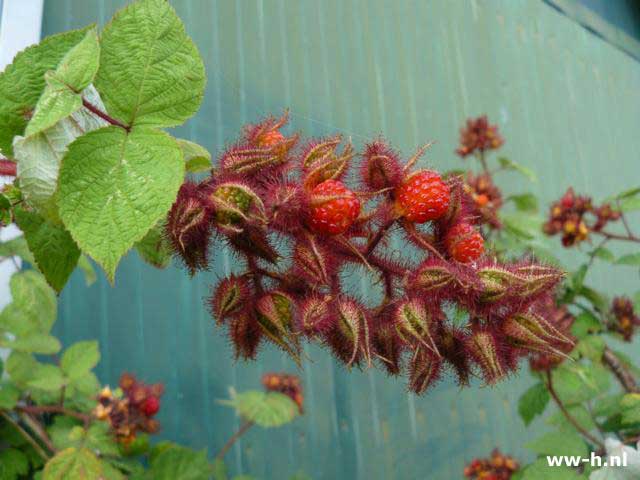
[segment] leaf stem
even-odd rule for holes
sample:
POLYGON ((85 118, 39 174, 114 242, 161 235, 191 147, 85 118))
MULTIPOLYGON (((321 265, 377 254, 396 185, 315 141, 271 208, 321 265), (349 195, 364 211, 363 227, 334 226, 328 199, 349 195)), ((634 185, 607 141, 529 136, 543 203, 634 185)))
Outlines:
POLYGON ((7 412, 0 410, 0 415, 16 429, 19 433, 34 449, 42 458, 45 462, 49 460, 50 457, 47 454, 33 437, 12 418, 7 412))
POLYGON ((91 421, 91 416, 68 409, 60 405, 49 405, 47 406, 16 406, 15 409, 20 412, 31 414, 56 413, 75 418, 82 421, 86 427, 91 421))
POLYGON ((19 416, 25 423, 38 437, 45 445, 51 452, 55 453, 57 450, 48 436, 46 432, 42 426, 37 420, 32 417, 27 413, 23 413, 19 416))
POLYGON ((547 388, 551 396, 565 417, 573 426, 580 433, 589 441, 601 449, 604 449, 604 444, 590 433, 583 427, 578 422, 569 412, 557 394, 553 386, 551 372, 547 370, 546 374, 547 382, 547 388))
POLYGON ((640 391, 632 374, 620 360, 614 352, 607 346, 604 351, 602 357, 603 361, 616 377, 624 389, 629 393, 640 393, 640 391))
POLYGON ((91 103, 86 99, 82 97, 83 106, 96 115, 111 124, 125 129, 128 133, 131 129, 131 127, 124 124, 118 120, 110 116, 105 112, 100 109, 96 106, 91 103))
POLYGON ((9 159, 0 156, 0 176, 11 176, 15 177, 17 174, 17 167, 15 162, 9 159))
POLYGON ((596 231, 596 233, 610 239, 640 243, 640 237, 630 234, 624 235, 603 231, 596 231))
POLYGON ((218 453, 215 458, 221 460, 222 460, 228 451, 241 436, 255 424, 247 420, 242 424, 237 432, 229 438, 229 439, 226 443, 218 453))

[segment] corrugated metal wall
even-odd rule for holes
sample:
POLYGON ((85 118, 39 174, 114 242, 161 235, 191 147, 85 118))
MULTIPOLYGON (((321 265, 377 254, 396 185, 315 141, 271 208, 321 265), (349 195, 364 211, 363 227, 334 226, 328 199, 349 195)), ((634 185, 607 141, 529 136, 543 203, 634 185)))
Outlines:
MULTIPOLYGON (((549 199, 558 196, 567 185, 608 195, 639 180, 640 65, 539 0, 440 0, 422 1, 348 0, 305 1, 283 0, 255 1, 173 0, 204 56, 210 78, 202 111, 176 134, 196 140, 216 152, 234 137, 242 124, 290 106, 294 129, 314 135, 342 132, 360 144, 382 132, 407 154, 425 140, 437 140, 429 155, 431 165, 443 169, 462 165, 452 152, 457 142, 457 130, 467 116, 485 112, 500 124, 507 141, 503 153, 537 171, 541 181, 532 187, 516 177, 507 177, 505 191, 529 188, 549 199)), ((317 479, 459 479, 464 461, 497 446, 520 456, 527 455, 522 446, 535 432, 525 430, 517 417, 515 401, 529 381, 525 376, 493 388, 461 389, 447 381, 421 399, 407 394, 402 383, 377 372, 345 372, 324 352, 312 347, 302 375, 305 383, 308 413, 291 427, 271 432, 253 431, 227 457, 233 469, 267 479, 282 479, 301 468, 317 479)), ((227 341, 216 331, 201 302, 211 282, 233 269, 233 259, 218 250, 215 271, 192 279, 176 268, 158 272, 131 255, 121 264, 114 289, 103 278, 87 290, 80 275, 75 275, 62 296, 60 332, 66 341, 98 337, 104 350, 99 372, 103 381, 115 383, 122 370, 131 370, 150 381, 165 381, 166 391, 161 418, 164 436, 215 452, 238 426, 238 420, 216 402, 232 386, 239 390, 257 386, 262 372, 296 368, 273 349, 263 353, 255 364, 234 364, 227 341)), ((44 20, 45 34, 107 19, 123 1, 48 0, 44 20)), ((636 272, 611 273, 602 268, 596 271, 596 284, 637 290, 636 272)))

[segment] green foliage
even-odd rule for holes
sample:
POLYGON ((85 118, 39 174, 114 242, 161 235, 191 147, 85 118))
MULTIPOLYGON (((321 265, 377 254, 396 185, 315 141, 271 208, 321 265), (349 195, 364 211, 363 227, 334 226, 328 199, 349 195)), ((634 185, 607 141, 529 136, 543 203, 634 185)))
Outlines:
POLYGON ((211 154, 203 147, 193 142, 187 141, 189 140, 178 139, 178 143, 182 151, 186 166, 186 171, 190 173, 199 173, 208 171, 212 168, 211 161, 211 154))
POLYGON ((532 182, 537 182, 537 177, 535 173, 530 169, 519 164, 505 157, 499 157, 498 160, 499 164, 502 169, 515 171, 521 174, 525 177, 532 182))
POLYGON ((587 476, 578 474, 576 471, 564 466, 560 467, 557 466, 549 467, 546 458, 541 458, 530 465, 525 469, 519 480, 587 480, 587 476))
POLYGON ((173 444, 164 443, 159 447, 155 447, 151 454, 151 458, 150 467, 143 478, 150 480, 173 480, 178 478, 186 480, 209 480, 211 472, 211 466, 208 461, 207 456, 205 451, 196 451, 173 444))
POLYGON ((157 225, 150 230, 149 230, 143 239, 136 243, 135 248, 144 261, 158 268, 164 268, 169 265, 171 258, 171 251, 164 235, 163 234, 161 225, 157 225))
POLYGON ((561 431, 550 432, 531 442, 525 446, 538 455, 554 455, 577 456, 586 457, 589 453, 589 449, 578 433, 561 431))
POLYGON ((98 364, 100 357, 98 343, 95 341, 82 341, 74 344, 67 348, 62 356, 60 363, 61 369, 69 379, 77 379, 88 373, 98 364))
POLYGON ((103 463, 97 458, 95 454, 86 448, 80 448, 70 447, 55 455, 46 465, 43 472, 43 480, 66 480, 70 479, 95 480, 99 480, 103 478, 103 463))
POLYGON ((550 400, 550 396, 546 386, 542 383, 537 383, 526 391, 520 398, 518 404, 518 411, 526 426, 529 425, 536 416, 542 414, 550 400))
POLYGON ((240 416, 256 424, 267 428, 280 426, 290 422, 295 419, 299 412, 297 405, 287 396, 281 393, 273 392, 249 391, 235 395, 232 399, 220 402, 237 410, 240 416))

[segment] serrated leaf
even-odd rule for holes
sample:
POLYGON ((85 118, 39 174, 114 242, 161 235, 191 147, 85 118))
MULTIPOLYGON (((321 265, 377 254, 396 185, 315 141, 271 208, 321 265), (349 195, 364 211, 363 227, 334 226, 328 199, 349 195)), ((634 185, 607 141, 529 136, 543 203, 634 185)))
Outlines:
POLYGON ((211 160, 211 155, 207 149, 196 143, 182 139, 176 139, 182 151, 186 165, 186 171, 190 173, 197 173, 209 171, 212 167, 211 160))
POLYGON ((68 232, 61 225, 53 224, 38 214, 17 208, 15 212, 16 223, 23 232, 26 240, 35 260, 37 267, 43 274, 51 287, 59 293, 63 288, 78 262, 80 251, 68 232))
POLYGON ((168 266, 171 260, 172 252, 163 232, 161 225, 156 225, 146 234, 144 238, 134 246, 144 261, 158 268, 164 268, 168 266))
POLYGON ((166 133, 153 129, 138 127, 127 133, 124 129, 113 126, 91 132, 72 143, 62 162, 59 181, 58 202, 61 217, 77 244, 103 267, 112 282, 120 258, 164 216, 174 201, 184 176, 184 164, 181 152, 175 141, 166 133))
POLYGON ((295 419, 299 412, 297 405, 286 395, 276 392, 249 391, 238 394, 230 400, 221 402, 222 403, 236 409, 239 415, 246 419, 263 427, 267 428, 280 426, 290 422, 295 419))
POLYGON ((97 341, 80 341, 67 348, 63 354, 60 362, 60 366, 65 374, 69 379, 77 379, 91 371, 98 363, 100 358, 99 346, 97 341))
POLYGON ((593 250, 590 254, 597 258, 598 258, 604 261, 610 262, 614 262, 615 260, 615 255, 608 249, 604 247, 598 247, 597 249, 593 250))
POLYGON ((619 404, 621 408, 621 423, 624 425, 632 425, 640 423, 640 394, 634 393, 630 394, 627 394, 623 396, 619 404))
POLYGON ((139 0, 119 11, 104 29, 101 36, 101 54, 100 65, 95 84, 101 93, 109 113, 129 125, 142 125, 167 127, 179 125, 196 112, 202 100, 206 81, 204 65, 195 45, 185 32, 184 26, 169 2, 162 0, 139 0))
POLYGON ((172 480, 176 479, 187 480, 208 480, 211 472, 211 467, 207 460, 206 451, 197 451, 175 445, 170 445, 165 448, 159 453, 153 456, 150 467, 146 474, 146 478, 150 480, 172 480))
POLYGON ((15 157, 12 146, 13 138, 18 135, 22 135, 32 112, 45 86, 44 76, 47 71, 55 69, 65 54, 85 36, 87 28, 62 33, 46 38, 39 44, 28 48, 18 54, 13 61, 0 75, 0 149, 6 156, 15 157))
POLYGON ((538 201, 536 197, 531 193, 523 193, 525 194, 513 195, 509 196, 508 199, 514 202, 517 209, 521 211, 530 212, 536 212, 538 209, 538 201))
POLYGON ((46 76, 47 85, 35 108, 33 116, 29 122, 25 131, 25 137, 27 138, 54 126, 59 121, 71 115, 82 107, 82 101, 81 96, 72 91, 63 83, 50 75, 46 76))
POLYGON ((529 425, 534 417, 543 413, 550 399, 549 393, 546 387, 543 383, 538 383, 527 390, 520 398, 518 404, 518 411, 525 425, 529 425))
POLYGON ((0 242, 0 257, 8 257, 17 256, 21 258, 25 261, 35 266, 35 261, 30 251, 29 250, 24 236, 20 236, 4 242, 0 242))
POLYGON ((76 44, 73 48, 66 53, 55 70, 55 77, 76 92, 82 91, 92 83, 98 70, 100 54, 100 47, 97 30, 95 26, 91 26, 81 41, 76 44))
POLYGON ((576 318, 571 327, 571 334, 577 338, 581 339, 593 333, 596 333, 602 331, 602 326, 597 317, 588 312, 581 312, 576 318))
POLYGON ((0 479, 5 480, 16 480, 27 474, 29 471, 29 464, 28 457, 20 450, 13 448, 9 448, 4 450, 0 451, 0 479))
POLYGON ((33 332, 45 334, 50 332, 56 317, 57 302, 55 293, 47 283, 42 274, 34 270, 27 270, 15 274, 11 277, 10 286, 12 302, 4 308, 0 314, 0 328, 4 329, 17 336, 23 336, 33 332))
POLYGON ((13 384, 9 383, 0 383, 0 409, 5 409, 9 410, 14 408, 17 402, 20 397, 20 391, 13 384))
POLYGON ((13 351, 9 356, 6 363, 6 372, 13 382, 19 385, 25 385, 32 377, 39 364, 32 355, 23 352, 13 351))
POLYGON ((580 475, 570 468, 565 466, 549 466, 546 458, 542 458, 537 460, 526 468, 520 480, 587 480, 585 476, 580 475))
POLYGON ((104 478, 102 464, 95 454, 85 448, 78 448, 70 447, 58 453, 46 463, 43 473, 43 480, 100 480, 104 478))
POLYGON ((596 400, 592 409, 592 412, 595 417, 609 416, 620 411, 620 402, 624 396, 621 394, 615 394, 602 397, 596 400))
POLYGON ((537 178, 535 174, 532 170, 517 163, 505 157, 501 157, 497 159, 502 169, 516 171, 522 174, 532 182, 537 182, 537 178))
POLYGON ((587 366, 575 362, 570 364, 563 364, 552 372, 553 385, 556 392, 565 405, 572 405, 579 404, 609 390, 608 389, 610 380, 608 372, 603 366, 594 364, 587 366))
POLYGON ((95 283, 97 279, 97 275, 95 270, 91 262, 85 255, 81 254, 78 260, 78 267, 83 273, 85 278, 85 282, 86 286, 90 286, 95 283))
POLYGON ((54 354, 60 351, 61 345, 58 339, 52 336, 36 332, 33 332, 23 336, 13 339, 0 338, 0 347, 8 348, 13 350, 31 353, 50 355, 54 354))
MULTIPOLYGON (((69 117, 63 119, 47 130, 28 137, 16 137, 14 141, 14 149, 18 159, 17 168, 17 174, 20 181, 21 192, 27 205, 33 207, 48 220, 59 223, 59 219, 54 195, 56 191, 60 164, 69 144, 78 137, 88 132, 107 125, 107 123, 84 108, 75 112, 69 117)), ((90 86, 83 91, 83 96, 93 104, 101 108, 105 108, 94 86, 90 86)))
POLYGON ((53 444, 59 451, 70 447, 74 447, 78 446, 78 439, 73 437, 71 433, 73 429, 80 426, 80 422, 73 418, 60 415, 56 415, 53 419, 52 423, 47 427, 47 432, 53 444))
POLYGON ((633 253, 635 254, 630 254, 622 256, 616 260, 616 264, 636 266, 640 266, 640 253, 633 253))
POLYGON ((533 441, 526 444, 526 447, 539 455, 587 456, 589 452, 588 447, 578 433, 558 431, 557 432, 551 432, 547 433, 533 441))
POLYGON ((55 365, 47 364, 38 364, 31 378, 27 381, 27 385, 31 387, 50 392, 57 391, 61 389, 65 384, 65 380, 61 369, 55 365))

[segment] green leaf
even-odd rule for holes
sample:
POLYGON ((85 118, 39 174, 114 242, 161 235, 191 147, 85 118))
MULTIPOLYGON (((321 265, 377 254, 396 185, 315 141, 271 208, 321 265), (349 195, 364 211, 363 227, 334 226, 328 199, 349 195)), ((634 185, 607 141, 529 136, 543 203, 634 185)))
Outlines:
MULTIPOLYGON (((14 142, 14 150, 18 159, 17 168, 17 174, 20 181, 21 192, 27 205, 34 208, 49 220, 59 223, 55 195, 60 164, 69 144, 78 137, 88 132, 106 125, 105 121, 97 117, 86 109, 82 108, 71 115, 61 120, 47 130, 25 138, 17 136, 14 142)), ((83 96, 96 106, 104 108, 96 90, 91 86, 83 91, 83 96)))
POLYGON ((163 0, 139 0, 119 11, 104 29, 101 36, 102 49, 99 69, 95 84, 102 95, 108 112, 128 125, 144 125, 166 127, 179 125, 196 112, 202 100, 206 81, 204 65, 195 45, 185 32, 184 26, 169 3, 163 0))
POLYGON ((549 466, 546 458, 542 458, 537 460, 527 467, 520 480, 586 480, 586 477, 580 475, 570 468, 565 466, 549 466))
POLYGON ((579 341, 572 352, 571 356, 575 358, 584 357, 596 362, 600 362, 605 348, 605 343, 601 336, 590 335, 579 341))
POLYGON ((211 467, 207 460, 206 451, 196 451, 183 447, 172 445, 164 449, 152 458, 150 467, 145 478, 152 480, 172 480, 176 479, 187 480, 208 480, 211 472, 211 467))
POLYGON ((599 394, 604 393, 608 390, 610 380, 608 372, 603 366, 594 364, 587 366, 577 363, 566 363, 552 371, 552 377, 554 389, 562 401, 567 405, 579 404, 585 401, 593 398, 599 394))
POLYGON ((0 479, 5 480, 16 480, 27 474, 29 471, 29 464, 28 457, 21 451, 14 448, 11 448, 0 451, 0 479))
POLYGON ((531 442, 527 443, 525 446, 538 455, 552 455, 575 456, 587 456, 589 452, 588 447, 582 439, 579 434, 571 432, 565 432, 560 431, 556 432, 551 432, 544 435, 531 442))
POLYGON ((543 413, 550 399, 549 393, 546 387, 543 383, 537 383, 537 384, 528 389, 520 398, 518 404, 518 411, 525 425, 529 425, 534 417, 543 413))
POLYGON ((57 303, 55 293, 47 283, 42 274, 34 270, 27 270, 15 274, 11 277, 10 284, 12 303, 6 306, 0 314, 0 328, 8 331, 17 336, 22 336, 35 332, 45 334, 50 332, 56 317, 57 303))
POLYGON ((211 155, 207 149, 196 143, 182 139, 176 139, 182 151, 186 165, 186 171, 190 173, 199 173, 208 171, 212 169, 211 159, 211 155))
POLYGON ((55 69, 66 53, 84 37, 87 29, 75 30, 48 37, 39 44, 28 48, 17 55, 12 62, 0 75, 0 149, 6 156, 15 157, 12 147, 13 138, 18 135, 22 135, 35 106, 45 86, 45 73, 50 70, 55 69))
POLYGON ((73 418, 61 415, 56 415, 53 419, 52 423, 47 428, 47 432, 53 444, 59 451, 70 447, 75 447, 79 444, 75 428, 80 427, 80 421, 73 418))
MULTIPOLYGON (((566 407, 572 418, 583 428, 587 431, 591 431, 597 427, 589 411, 582 405, 574 405, 566 407)), ((545 423, 552 425, 563 431, 573 432, 577 431, 575 427, 565 416, 561 411, 557 411, 546 419, 545 423)))
POLYGON ((135 247, 143 260, 148 263, 158 268, 165 268, 171 263, 171 252, 170 247, 163 233, 161 225, 156 225, 148 232, 142 240, 137 243, 135 247))
POLYGON ((222 459, 216 458, 212 465, 212 472, 213 480, 228 480, 227 469, 226 465, 222 459))
POLYGON ((615 255, 608 249, 604 247, 599 247, 591 252, 590 253, 591 255, 604 261, 612 263, 615 261, 615 255))
POLYGON ((626 213, 635 211, 640 210, 640 200, 639 196, 634 198, 627 198, 620 200, 619 205, 621 211, 626 213))
POLYGON ((640 423, 640 394, 633 393, 624 395, 620 402, 620 406, 622 411, 621 414, 622 414, 621 421, 623 425, 632 425, 640 423))
POLYGON ((0 409, 5 409, 9 410, 14 408, 17 402, 20 397, 20 391, 13 384, 9 383, 0 383, 0 409))
POLYGON ((37 266, 53 289, 59 293, 63 288, 78 262, 80 252, 70 234, 62 226, 51 223, 36 213, 17 208, 15 212, 16 223, 23 232, 26 240, 35 260, 37 266))
POLYGON ((238 394, 230 400, 220 402, 236 409, 239 415, 246 419, 263 427, 276 427, 290 422, 294 420, 299 412, 297 405, 287 396, 283 394, 275 392, 248 391, 238 394))
POLYGON ((6 257, 17 256, 21 258, 25 261, 35 266, 35 261, 29 249, 24 236, 20 236, 5 242, 0 242, 0 257, 6 257))
POLYGON ((13 351, 9 356, 6 363, 6 372, 13 382, 19 385, 24 385, 32 378, 35 371, 39 365, 32 355, 23 352, 13 351))
POLYGON ((102 463, 92 452, 85 448, 78 449, 71 447, 57 453, 54 457, 47 462, 43 472, 43 480, 104 480, 102 463))
POLYGON ((534 212, 538 211, 538 201, 536 197, 531 193, 526 193, 522 194, 509 196, 507 200, 513 201, 517 209, 521 211, 534 212))
POLYGON ((61 369, 55 365, 47 364, 38 364, 37 368, 33 373, 33 377, 26 382, 28 386, 49 392, 58 391, 64 386, 65 382, 61 369))
POLYGON ((534 172, 528 168, 521 165, 505 157, 499 157, 498 161, 500 165, 503 169, 516 171, 522 174, 532 182, 537 182, 537 178, 534 172))
POLYGON ((36 106, 35 111, 25 131, 25 137, 44 131, 82 107, 82 101, 81 92, 91 84, 98 69, 99 47, 97 31, 94 27, 87 32, 84 38, 65 55, 55 71, 49 71, 45 76, 46 86, 36 106))
POLYGON ((86 286, 90 286, 96 282, 97 278, 96 272, 91 262, 85 255, 81 254, 78 260, 78 268, 80 268, 84 274, 85 278, 85 282, 86 286))
POLYGON ((615 263, 618 264, 625 265, 629 265, 636 266, 640 265, 640 253, 633 253, 635 254, 631 254, 625 255, 617 259, 615 263))
POLYGON ((592 333, 596 333, 602 331, 602 326, 597 318, 589 312, 581 312, 576 318, 571 328, 572 335, 579 339, 584 338, 592 333))
POLYGON ((592 412, 595 417, 609 416, 620 411, 620 403, 623 397, 623 394, 616 394, 602 397, 596 400, 592 409, 592 412))
POLYGON ((33 332, 26 335, 10 340, 11 339, 0 338, 0 347, 8 348, 14 350, 30 353, 45 354, 50 355, 55 354, 60 351, 61 345, 57 338, 49 335, 36 332, 33 332))
POLYGON ((181 152, 175 141, 167 133, 147 128, 135 128, 128 134, 124 129, 113 126, 93 131, 78 139, 72 144, 63 160, 60 172, 58 196, 60 216, 73 237, 82 250, 92 256, 105 270, 112 282, 120 258, 164 216, 174 201, 184 176, 184 164, 181 152))
POLYGON ((82 341, 74 344, 65 350, 60 362, 61 369, 69 379, 76 379, 86 374, 96 366, 100 358, 100 353, 97 341, 82 341))

